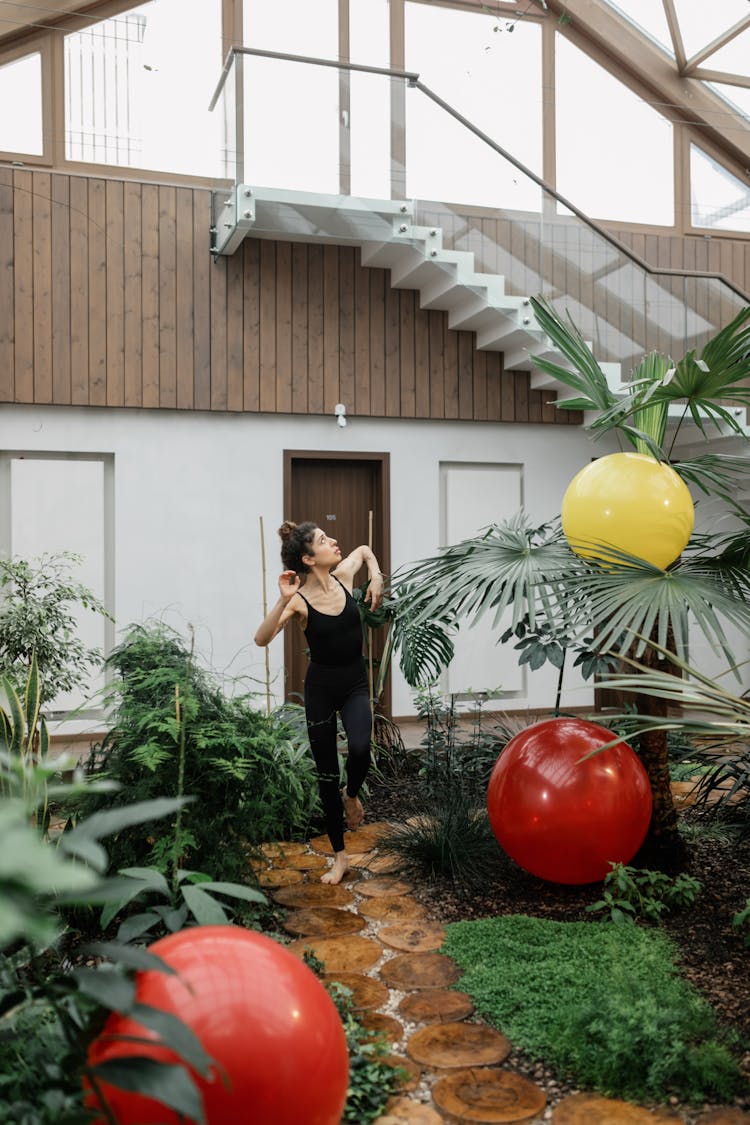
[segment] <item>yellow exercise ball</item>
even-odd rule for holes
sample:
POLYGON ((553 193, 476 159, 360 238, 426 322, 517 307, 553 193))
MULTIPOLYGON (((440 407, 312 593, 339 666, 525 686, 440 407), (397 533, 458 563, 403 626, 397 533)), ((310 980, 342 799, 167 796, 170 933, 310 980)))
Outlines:
POLYGON ((573 479, 567 489, 562 503, 562 528, 573 551, 583 558, 606 559, 608 545, 645 560, 658 567, 665 568, 677 558, 688 543, 694 524, 694 505, 686 484, 672 468, 648 455, 632 452, 622 452, 601 457, 584 467, 573 479))

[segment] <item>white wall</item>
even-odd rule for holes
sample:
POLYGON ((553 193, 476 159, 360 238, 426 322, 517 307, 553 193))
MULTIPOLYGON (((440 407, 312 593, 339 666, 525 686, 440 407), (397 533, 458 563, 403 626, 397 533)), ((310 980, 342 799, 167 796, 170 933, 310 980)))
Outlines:
MULTIPOLYGON (((351 416, 344 430, 331 418, 207 414, 87 408, 4 406, 0 410, 3 449, 16 451, 98 453, 113 456, 112 527, 116 637, 127 624, 157 616, 182 631, 195 627, 197 648, 219 673, 250 678, 260 693, 265 685, 264 653, 251 640, 262 613, 262 578, 258 517, 264 518, 269 572, 269 603, 274 599, 278 559, 277 527, 283 518, 296 515, 282 511, 283 449, 389 452, 391 464, 391 569, 435 553, 441 544, 441 465, 516 466, 526 509, 539 523, 558 514, 566 485, 591 456, 591 441, 579 427, 361 419, 351 416)), ((556 670, 546 667, 524 680, 524 691, 507 701, 510 708, 549 707, 554 699, 556 670)), ((393 680, 393 709, 396 717, 414 713, 410 690, 396 669, 393 680)), ((564 706, 590 707, 593 692, 569 676, 564 706)), ((486 495, 476 530, 507 514, 493 493, 486 495)), ((280 698, 284 642, 278 637, 269 652, 275 689, 280 698)))

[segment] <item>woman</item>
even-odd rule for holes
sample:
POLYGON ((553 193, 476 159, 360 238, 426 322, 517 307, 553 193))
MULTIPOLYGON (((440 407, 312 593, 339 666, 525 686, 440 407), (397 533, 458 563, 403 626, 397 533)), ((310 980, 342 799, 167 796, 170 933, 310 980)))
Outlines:
POLYGON ((334 854, 334 864, 321 879, 323 883, 338 884, 349 868, 344 843, 344 816, 349 829, 357 828, 365 815, 358 794, 369 768, 372 721, 369 688, 362 649, 363 643, 360 613, 352 594, 353 578, 363 564, 367 565, 370 580, 365 600, 376 610, 382 602, 383 578, 376 559, 369 546, 359 546, 343 559, 338 543, 311 521, 297 525, 287 520, 280 529, 282 563, 286 568, 278 580, 280 597, 255 633, 255 643, 265 647, 295 617, 305 632, 311 658, 305 678, 304 693, 307 728, 317 771, 326 827, 334 854), (337 713, 341 716, 347 739, 346 786, 339 792, 339 766, 337 746, 337 713))

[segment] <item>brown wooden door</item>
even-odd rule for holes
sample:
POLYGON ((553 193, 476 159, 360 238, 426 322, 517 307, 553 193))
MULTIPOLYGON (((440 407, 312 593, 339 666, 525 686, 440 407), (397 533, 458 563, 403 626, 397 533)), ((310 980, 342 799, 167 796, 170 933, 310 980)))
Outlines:
MULTIPOLYGON (((285 517, 300 523, 310 519, 337 540, 344 555, 360 544, 368 544, 370 540, 370 512, 372 512, 372 547, 384 572, 389 571, 388 454, 337 454, 287 452, 285 456, 285 517)), ((295 624, 288 628, 285 640, 286 699, 301 702, 307 659, 305 635, 295 624)), ((385 637, 383 629, 375 631, 373 649, 375 661, 379 657, 385 637)), ((386 691, 379 709, 386 713, 390 712, 390 693, 386 691)), ((354 580, 355 587, 367 581, 367 570, 363 567, 354 580)))

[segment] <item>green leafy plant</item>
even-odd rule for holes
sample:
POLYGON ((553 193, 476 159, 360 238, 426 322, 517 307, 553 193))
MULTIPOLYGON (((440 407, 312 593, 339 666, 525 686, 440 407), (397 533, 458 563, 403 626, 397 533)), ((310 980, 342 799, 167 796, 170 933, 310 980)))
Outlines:
MULTIPOLYGON (((0 886, 0 948, 4 953, 0 970, 0 1077, 3 1104, 0 1121, 46 1125, 84 1121, 81 1083, 84 1076, 93 1089, 101 1079, 120 1085, 122 1079, 108 1064, 88 1068, 85 1047, 97 1032, 109 1010, 132 1014, 168 1047, 201 1073, 205 1069, 199 1046, 181 1024, 136 1006, 128 973, 137 968, 168 970, 158 959, 141 950, 117 944, 81 947, 78 936, 64 924, 65 904, 89 905, 109 901, 120 893, 117 881, 104 877, 108 861, 100 840, 127 825, 142 825, 155 817, 174 813, 176 801, 156 801, 117 810, 113 815, 103 811, 53 842, 41 840, 23 800, 5 797, 0 802, 0 848, 5 858, 0 886), (82 963, 95 958, 96 968, 82 963)), ((161 1073, 150 1060, 140 1068, 133 1059, 128 1080, 134 1088, 149 1092, 171 1108, 202 1120, 200 1098, 188 1071, 178 1063, 161 1073)), ((64 797, 66 786, 59 786, 59 794, 64 797)))
MULTIPOLYGON (((696 780, 692 795, 691 817, 732 830, 737 843, 745 840, 750 833, 750 696, 735 694, 721 684, 722 677, 712 679, 678 656, 659 646, 654 646, 663 658, 664 670, 655 671, 632 657, 625 661, 630 671, 607 674, 602 681, 602 688, 653 696, 679 711, 676 715, 655 716, 630 714, 627 718, 631 728, 639 732, 659 731, 667 739, 671 734, 693 741, 689 756, 695 767, 696 780)), ((732 665, 727 673, 739 673, 739 668, 732 665)), ((624 718, 613 715, 611 721, 617 724, 624 718)))
POLYGON ((22 695, 32 662, 36 658, 40 682, 41 707, 84 682, 91 669, 101 664, 102 655, 97 649, 87 648, 77 634, 75 608, 80 607, 102 616, 109 616, 101 601, 84 585, 72 579, 71 572, 81 561, 80 556, 67 552, 43 555, 30 561, 21 559, 0 559, 0 675, 6 675, 18 694, 22 695))
POLYGON ((122 894, 122 880, 107 878, 109 859, 101 840, 176 812, 184 802, 181 798, 158 799, 98 812, 69 830, 44 838, 47 823, 43 811, 50 800, 66 801, 90 785, 111 793, 112 783, 87 781, 73 771, 71 759, 16 752, 31 745, 30 732, 39 708, 39 681, 33 658, 22 705, 10 684, 5 685, 13 706, 9 713, 0 708, 0 730, 6 732, 0 750, 0 852, 3 856, 0 890, 0 1121, 15 1125, 72 1125, 90 1119, 82 1104, 82 1079, 95 1091, 102 1080, 146 1093, 197 1122, 203 1121, 201 1099, 190 1073, 179 1061, 166 1067, 136 1055, 124 1066, 111 1062, 89 1067, 85 1050, 111 1010, 131 1015, 198 1073, 204 1073, 209 1061, 189 1029, 168 1014, 137 1005, 131 971, 141 969, 172 971, 149 952, 117 942, 83 946, 80 935, 65 922, 68 910, 118 902, 122 894), (59 781, 62 771, 74 772, 74 782, 59 781))
POLYGON ((102 909, 101 926, 105 931, 112 921, 134 902, 148 908, 137 913, 131 913, 120 923, 117 933, 117 941, 128 942, 147 937, 151 940, 165 932, 177 932, 189 925, 226 925, 232 920, 218 896, 223 896, 239 902, 266 905, 267 899, 263 894, 253 888, 238 883, 215 881, 207 874, 183 869, 177 870, 175 882, 169 881, 157 868, 131 868, 119 870, 121 894, 102 909))
POLYGON ((744 908, 733 915, 732 923, 734 929, 742 934, 745 946, 750 947, 750 897, 745 902, 744 908))
POLYGON ((399 855, 426 877, 443 876, 450 878, 456 889, 468 893, 485 885, 503 859, 490 826, 486 806, 486 789, 490 773, 502 749, 520 727, 507 720, 487 729, 483 723, 481 700, 474 714, 473 725, 466 734, 458 720, 454 700, 445 701, 429 686, 416 694, 417 711, 426 724, 421 751, 421 764, 417 781, 421 796, 421 812, 382 837, 378 846, 384 851, 399 855))
MULTIPOLYGON (((159 625, 133 626, 108 661, 118 678, 114 688, 115 722, 86 766, 92 776, 113 778, 121 787, 119 799, 143 799, 154 795, 181 791, 199 797, 199 803, 187 808, 176 823, 159 825, 149 836, 136 832, 121 833, 111 846, 112 861, 117 868, 157 866, 164 872, 174 860, 193 869, 213 871, 220 880, 246 877, 248 852, 258 843, 272 839, 288 839, 304 833, 316 807, 317 797, 314 768, 303 733, 283 718, 256 710, 246 698, 228 698, 213 682, 175 632, 159 625), (179 691, 180 715, 175 710, 175 688, 179 691)), ((95 796, 80 807, 84 814, 100 805, 95 796)))
POLYGON ((641 870, 619 863, 611 863, 611 870, 605 877, 602 898, 585 909, 591 912, 606 911, 613 923, 632 922, 639 918, 657 922, 668 912, 694 904, 702 888, 700 881, 684 873, 672 877, 664 873, 645 869, 641 870))
MULTIPOLYGON (((325 986, 337 1009, 345 1031, 349 1056, 349 1084, 342 1122, 358 1125, 367 1125, 382 1115, 389 1097, 408 1076, 407 1072, 387 1061, 392 1052, 385 1036, 368 1032, 358 1020, 353 1006, 351 990, 336 981, 325 982, 325 986)), ((304 962, 317 976, 324 978, 326 965, 308 948, 304 953, 304 962)))
POLYGON ((733 1041, 721 1032, 711 1006, 678 974, 676 946, 659 930, 604 923, 593 925, 589 922, 562 923, 516 915, 447 925, 444 950, 465 972, 457 986, 471 995, 480 1014, 507 1035, 517 1047, 548 1063, 579 1085, 635 1101, 667 1100, 673 1093, 688 1101, 729 1100, 742 1085, 733 1041))

